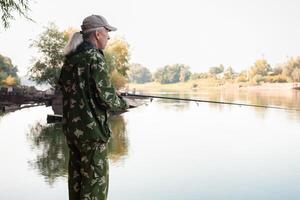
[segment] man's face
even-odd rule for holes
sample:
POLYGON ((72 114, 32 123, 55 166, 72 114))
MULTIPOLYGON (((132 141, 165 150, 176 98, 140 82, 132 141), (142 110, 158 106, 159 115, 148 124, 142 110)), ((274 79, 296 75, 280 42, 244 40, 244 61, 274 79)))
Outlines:
POLYGON ((97 31, 96 34, 97 42, 97 46, 98 48, 103 50, 106 46, 108 41, 110 38, 110 37, 108 33, 109 32, 106 28, 102 28, 104 29, 101 29, 101 31, 97 31))

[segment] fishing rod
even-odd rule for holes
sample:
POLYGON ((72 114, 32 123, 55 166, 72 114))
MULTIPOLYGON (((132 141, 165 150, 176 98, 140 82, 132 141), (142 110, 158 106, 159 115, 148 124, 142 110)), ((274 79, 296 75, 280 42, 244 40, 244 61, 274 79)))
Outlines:
POLYGON ((221 104, 230 105, 243 106, 254 107, 274 109, 288 110, 293 111, 300 111, 300 109, 287 108, 283 107, 274 106, 258 105, 254 104, 236 103, 219 101, 215 101, 198 99, 179 98, 175 97, 166 97, 162 96, 146 95, 137 94, 125 93, 121 93, 121 96, 126 97, 134 97, 141 98, 160 99, 174 100, 185 101, 195 102, 206 103, 221 104))

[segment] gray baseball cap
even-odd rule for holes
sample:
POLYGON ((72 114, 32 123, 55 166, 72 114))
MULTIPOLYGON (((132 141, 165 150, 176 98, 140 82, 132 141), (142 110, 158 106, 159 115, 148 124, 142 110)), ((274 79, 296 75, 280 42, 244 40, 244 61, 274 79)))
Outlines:
POLYGON ((83 20, 81 27, 83 33, 88 32, 91 30, 93 30, 100 27, 104 27, 110 31, 115 31, 118 29, 108 24, 107 20, 102 16, 98 15, 92 15, 87 17, 83 20))

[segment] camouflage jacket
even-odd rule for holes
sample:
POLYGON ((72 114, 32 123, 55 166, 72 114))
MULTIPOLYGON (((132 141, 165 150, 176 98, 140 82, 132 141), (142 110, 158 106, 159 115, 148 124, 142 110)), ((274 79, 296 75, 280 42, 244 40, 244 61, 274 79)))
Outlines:
POLYGON ((108 70, 103 53, 102 51, 97 49, 91 44, 87 42, 83 42, 71 55, 66 56, 66 58, 60 74, 59 83, 63 96, 63 129, 65 134, 70 137, 74 137, 82 141, 87 141, 102 140, 103 142, 107 142, 111 134, 111 132, 107 121, 108 111, 117 112, 125 109, 128 107, 125 101, 121 98, 117 96, 115 88, 111 84, 108 70))

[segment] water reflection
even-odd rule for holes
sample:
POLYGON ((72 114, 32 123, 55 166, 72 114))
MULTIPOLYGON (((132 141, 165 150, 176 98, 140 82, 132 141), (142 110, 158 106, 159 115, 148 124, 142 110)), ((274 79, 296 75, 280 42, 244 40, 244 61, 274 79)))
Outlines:
POLYGON ((68 162, 69 157, 68 153, 68 149, 65 138, 62 132, 62 128, 61 124, 48 125, 46 126, 38 122, 31 129, 29 135, 28 133, 28 138, 31 143, 32 148, 36 151, 36 159, 29 161, 30 167, 37 170, 39 174, 45 177, 46 182, 51 185, 55 182, 58 177, 67 176, 68 162))
MULTIPOLYGON (((299 143, 300 139, 299 130, 300 112, 268 109, 257 109, 246 107, 206 104, 199 103, 199 107, 194 103, 189 103, 188 108, 183 111, 177 111, 175 105, 188 106, 183 102, 172 102, 164 103, 156 100, 147 106, 143 106, 126 113, 112 118, 112 125, 113 135, 110 145, 111 176, 110 187, 110 199, 128 199, 132 200, 165 199, 179 200, 186 199, 230 199, 237 200, 245 198, 261 200, 270 199, 279 199, 283 196, 290 200, 299 199, 300 183, 300 152, 299 143)), ((38 199, 67 199, 66 179, 68 150, 66 146, 60 125, 45 125, 46 114, 52 113, 51 109, 42 106, 9 113, 0 119, 0 133, 1 138, 0 155, 3 160, 0 170, 0 199, 33 199, 32 194, 38 199), (12 152, 12 147, 18 147, 12 152), (28 148, 31 143, 32 150, 28 148), (28 171, 28 159, 30 168, 28 171)), ((238 93, 234 91, 201 91, 197 93, 187 93, 182 97, 228 101, 256 104, 263 103, 270 105, 300 108, 300 91, 282 91, 274 92, 262 91, 242 92, 238 93)))
POLYGON ((129 140, 128 140, 126 128, 126 124, 123 116, 119 115, 114 115, 116 116, 111 116, 109 119, 110 126, 112 131, 112 135, 108 145, 109 151, 108 157, 113 163, 119 162, 126 158, 128 153, 129 140))
POLYGON ((0 111, 0 120, 1 122, 1 118, 7 114, 7 112, 4 112, 0 111))
MULTIPOLYGON (((29 166, 34 169, 38 171, 38 173, 44 177, 46 182, 51 186, 60 177, 65 177, 67 176, 69 153, 68 147, 64 136, 62 130, 62 125, 60 124, 44 125, 38 122, 31 128, 29 133, 27 134, 27 138, 31 145, 32 149, 36 154, 35 160, 29 160, 29 166)), ((112 131, 112 135, 111 139, 109 143, 109 159, 114 163, 121 161, 125 158, 128 152, 128 139, 126 133, 126 126, 124 118, 120 115, 110 117, 109 121, 112 131)))
MULTIPOLYGON (((292 109, 300 109, 300 91, 296 90, 279 90, 275 91, 269 90, 229 90, 215 89, 213 90, 206 90, 198 91, 197 93, 193 92, 169 93, 164 92, 160 93, 153 93, 153 95, 169 97, 197 99, 213 101, 219 101, 235 103, 242 103, 256 105, 275 106, 287 108, 292 109)), ((160 103, 164 103, 164 107, 168 109, 174 109, 174 105, 177 110, 183 110, 188 109, 191 102, 172 100, 157 99, 156 101, 160 103)), ((217 109, 221 111, 226 107, 230 106, 228 105, 210 103, 208 107, 217 109)), ((255 107, 253 107, 259 116, 263 116, 267 109, 255 107)))
MULTIPOLYGON (((156 99, 154 100, 158 103, 164 103, 162 104, 164 108, 169 110, 170 109, 178 111, 183 111, 188 109, 191 102, 185 101, 176 100, 160 99, 156 99)), ((186 93, 182 92, 181 93, 175 92, 158 92, 156 93, 151 93, 150 95, 167 97, 180 98, 184 99, 191 98, 191 94, 190 93, 186 93)))

